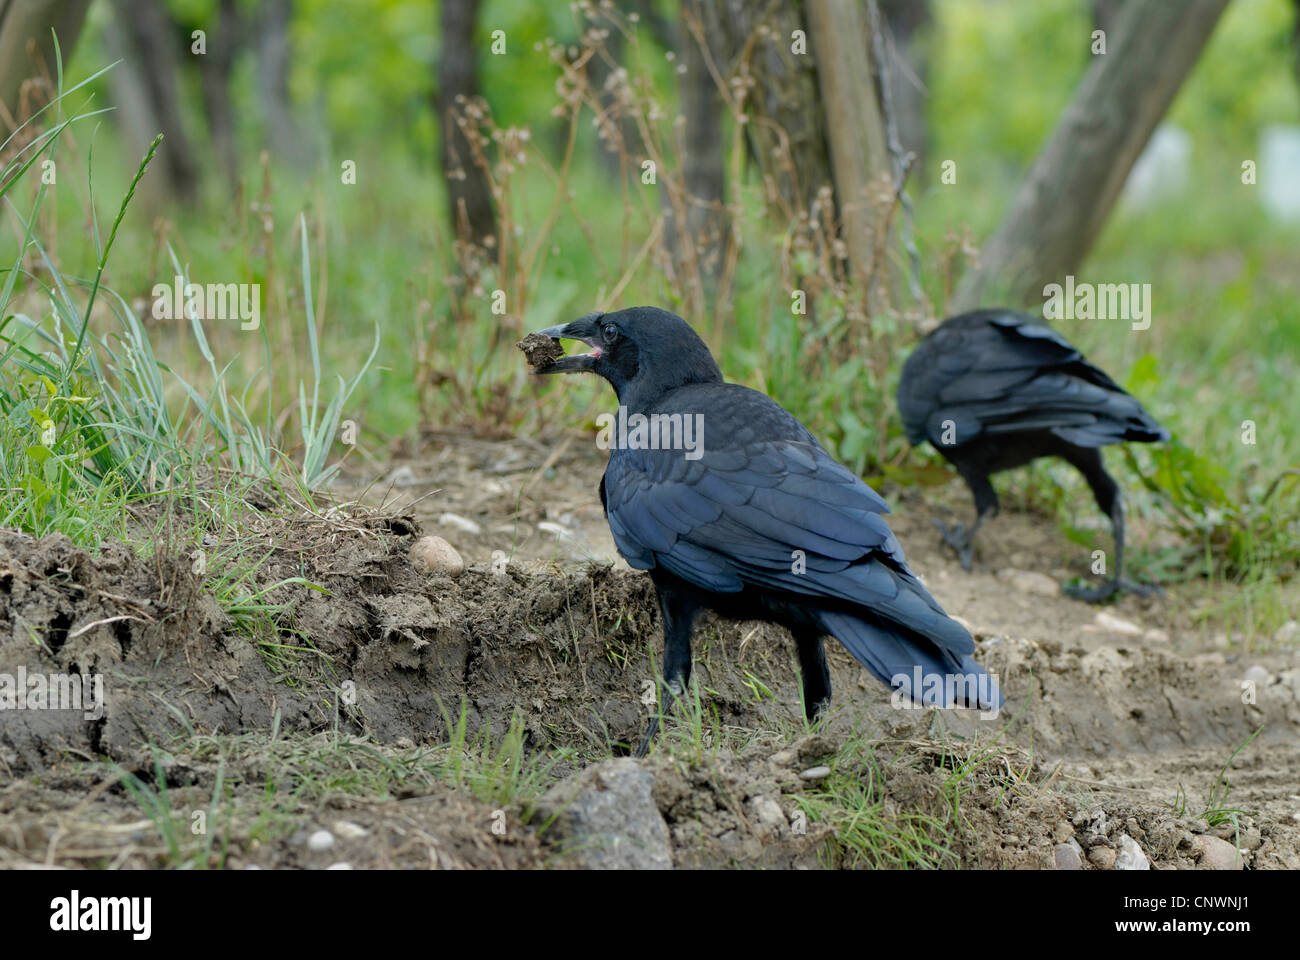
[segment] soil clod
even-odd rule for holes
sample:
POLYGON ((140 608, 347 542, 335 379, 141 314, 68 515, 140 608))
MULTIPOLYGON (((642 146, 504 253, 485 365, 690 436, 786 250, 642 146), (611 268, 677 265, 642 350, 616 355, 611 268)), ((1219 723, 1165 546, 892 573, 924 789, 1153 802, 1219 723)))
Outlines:
POLYGON ((516 343, 517 348, 523 351, 528 362, 535 370, 545 369, 565 354, 560 341, 539 333, 530 333, 522 340, 516 343))

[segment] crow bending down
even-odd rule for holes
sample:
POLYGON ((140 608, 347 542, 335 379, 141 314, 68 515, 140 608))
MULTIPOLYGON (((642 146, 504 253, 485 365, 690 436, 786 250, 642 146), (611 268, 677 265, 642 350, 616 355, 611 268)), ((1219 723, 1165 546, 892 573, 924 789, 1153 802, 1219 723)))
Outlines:
MULTIPOLYGON (((909 569, 902 551, 882 517, 889 507, 869 486, 834 460, 798 421, 767 396, 724 380, 706 345, 682 319, 658 308, 640 307, 609 314, 593 314, 540 332, 551 337, 584 341, 592 351, 543 363, 537 373, 595 372, 614 387, 628 427, 625 438, 616 434, 599 492, 616 545, 631 567, 649 571, 657 590, 664 628, 664 709, 686 689, 691 670, 691 633, 698 611, 708 607, 733 618, 765 620, 785 625, 794 635, 801 669, 805 712, 811 722, 830 702, 831 690, 822 637, 832 634, 876 677, 924 705, 1000 707, 998 687, 972 659, 973 642, 967 631, 948 616, 909 569), (689 428, 702 443, 683 449, 685 442, 689 428), (638 435, 638 413, 648 425, 638 435)), ((659 724, 655 717, 636 753, 643 756, 659 724)))
POLYGON ((971 568, 974 535, 986 518, 998 512, 998 501, 989 475, 1023 465, 1039 457, 1058 456, 1076 467, 1086 479, 1099 506, 1111 519, 1116 551, 1113 577, 1098 589, 1070 588, 1068 594, 1095 603, 1124 588, 1144 595, 1152 590, 1123 577, 1124 511, 1120 488, 1106 471, 1099 447, 1123 441, 1164 442, 1170 437, 1139 402, 1113 382, 1058 333, 1026 314, 1008 310, 983 310, 952 317, 928 335, 905 362, 898 390, 898 405, 907 436, 914 446, 927 439, 955 466, 973 493, 977 516, 970 529, 935 522, 967 571, 971 568))

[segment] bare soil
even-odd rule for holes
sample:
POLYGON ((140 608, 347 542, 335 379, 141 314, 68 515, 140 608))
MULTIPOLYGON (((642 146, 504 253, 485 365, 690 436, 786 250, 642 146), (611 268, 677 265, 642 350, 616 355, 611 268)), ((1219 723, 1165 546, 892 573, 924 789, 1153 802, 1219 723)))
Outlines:
MULTIPOLYGON (((0 671, 102 673, 106 705, 102 718, 54 710, 0 712, 0 865, 148 866, 175 861, 175 848, 123 782, 128 774, 227 825, 209 861, 228 866, 562 867, 567 864, 519 803, 498 810, 490 795, 413 775, 423 754, 447 740, 463 704, 467 737, 505 738, 517 713, 528 754, 548 757, 547 778, 558 781, 598 758, 624 754, 645 726, 645 683, 654 678, 661 642, 652 586, 618 559, 596 495, 604 458, 585 437, 491 439, 431 434, 426 448, 385 465, 379 482, 357 475, 335 492, 346 503, 326 517, 253 519, 245 533, 267 557, 255 574, 258 589, 301 577, 327 592, 287 584, 264 598, 284 605, 279 640, 252 636, 221 609, 190 560, 163 550, 144 558, 115 543, 93 556, 66 540, 0 532, 0 671), (406 552, 420 533, 444 536, 467 561, 456 579, 416 574, 406 552), (365 758, 389 771, 377 792, 300 788, 346 774, 365 758), (266 829, 269 780, 294 799, 266 829), (223 736, 257 739, 257 750, 214 746, 223 736), (332 764, 298 783, 281 773, 332 764), (331 830, 332 846, 319 850, 310 835, 331 830)), ((696 763, 659 751, 646 761, 655 775, 655 801, 669 826, 675 866, 858 866, 821 822, 799 834, 754 814, 765 798, 790 811, 797 794, 817 788, 798 776, 867 730, 878 754, 902 759, 883 768, 881 789, 892 810, 942 813, 954 765, 981 750, 993 758, 972 772, 946 864, 985 867, 1052 867, 1056 844, 1076 840, 1088 866, 1108 866, 1121 833, 1135 839, 1156 868, 1197 867, 1199 833, 1230 840, 1247 868, 1300 867, 1300 671, 1295 648, 1243 656, 1230 640, 1207 635, 1189 618, 1190 587, 1098 609, 1055 594, 1034 572, 1058 581, 1086 572, 1088 557, 1042 517, 1006 512, 983 530, 975 570, 967 575, 941 545, 931 518, 965 519, 970 504, 956 487, 899 496, 891 525, 934 594, 977 636, 979 661, 998 675, 1009 703, 995 722, 966 713, 893 710, 888 693, 837 646, 831 651, 835 711, 823 730, 804 735, 792 645, 783 631, 765 624, 706 620, 696 634, 696 669, 705 710, 727 737, 696 763), (1240 811, 1220 824, 1198 819, 1209 805, 1240 811), (1252 667, 1256 696, 1242 697, 1252 667)))

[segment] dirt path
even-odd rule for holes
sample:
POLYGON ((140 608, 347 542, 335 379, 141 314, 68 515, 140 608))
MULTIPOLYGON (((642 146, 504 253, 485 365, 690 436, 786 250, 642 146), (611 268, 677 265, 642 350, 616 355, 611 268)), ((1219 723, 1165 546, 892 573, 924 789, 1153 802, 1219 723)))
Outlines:
MULTIPOLYGON (((105 676, 105 715, 91 720, 72 710, 0 713, 0 864, 150 865, 193 854, 193 835, 173 837, 123 779, 128 771, 173 809, 209 814, 225 824, 221 848, 202 847, 210 863, 291 866, 569 866, 564 848, 525 825, 530 804, 502 802, 496 781, 448 783, 446 747, 464 702, 464 755, 480 733, 547 759, 541 791, 626 748, 645 724, 643 696, 659 651, 658 619, 649 582, 618 561, 595 495, 603 460, 590 444, 433 437, 426 454, 384 468, 389 482, 339 492, 385 511, 349 508, 331 518, 253 521, 247 534, 274 549, 256 577, 262 587, 302 576, 330 593, 285 585, 267 597, 293 606, 278 638, 250 636, 223 613, 184 559, 136 557, 116 546, 93 558, 66 541, 0 533, 0 672, 81 671, 105 676), (421 576, 406 557, 417 530, 446 537, 468 562, 460 578, 421 576)), ((803 737, 793 653, 783 632, 762 624, 706 621, 697 636, 697 672, 709 724, 707 757, 662 750, 647 762, 676 865, 808 866, 865 863, 850 843, 827 843, 831 817, 797 831, 795 811, 817 811, 829 784, 879 776, 875 796, 889 815, 928 810, 948 818, 935 864, 1050 867, 1074 843, 1085 864, 1107 868, 1134 842, 1158 868, 1210 862, 1216 837, 1248 867, 1300 867, 1300 676, 1294 647, 1244 658, 1189 624, 1184 593, 1123 601, 1102 611, 1057 595, 1052 583, 1083 572, 1088 557, 1045 522, 1008 513, 986 529, 975 572, 966 575, 941 547, 920 497, 908 496, 890 522, 933 592, 978 637, 980 661, 998 674, 1009 701, 999 720, 891 709, 888 694, 838 647, 831 654, 836 713, 816 737, 803 737), (799 777, 801 771, 831 757, 836 770, 824 783, 799 777), (1244 702, 1242 680, 1254 680, 1254 703, 1244 702), (864 732, 873 756, 853 753, 864 732)), ((969 509, 957 491, 944 491, 954 513, 969 509)))

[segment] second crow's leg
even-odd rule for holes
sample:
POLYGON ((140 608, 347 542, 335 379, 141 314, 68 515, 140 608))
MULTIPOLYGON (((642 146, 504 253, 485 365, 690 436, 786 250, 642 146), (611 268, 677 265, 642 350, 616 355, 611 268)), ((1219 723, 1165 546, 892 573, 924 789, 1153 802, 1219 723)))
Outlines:
POLYGON ((968 572, 972 569, 974 536, 986 518, 996 514, 998 510, 998 500, 987 473, 957 464, 958 469, 970 488, 975 499, 976 519, 968 530, 959 523, 949 528, 936 519, 934 523, 943 536, 944 541, 956 551, 963 570, 968 572))
POLYGON ((694 621, 699 609, 695 599, 679 586, 655 579, 663 624, 664 639, 663 692, 660 703, 634 755, 644 757, 659 728, 661 716, 670 710, 675 698, 683 695, 689 682, 692 664, 691 637, 694 621))
POLYGON ((1160 591, 1159 587, 1140 584, 1122 576, 1125 532, 1123 498, 1118 485, 1105 469, 1101 451, 1095 448, 1074 447, 1065 454, 1065 458, 1083 474, 1092 490, 1097 504, 1111 519, 1115 548, 1114 576, 1098 588, 1067 587, 1064 592, 1068 595, 1086 602, 1101 602, 1122 589, 1144 596, 1160 591))
POLYGON ((831 687, 829 670, 825 654, 823 636, 820 632, 809 629, 802 629, 794 632, 802 678, 802 689, 806 719, 811 723, 816 721, 829 707, 831 699, 831 687))

